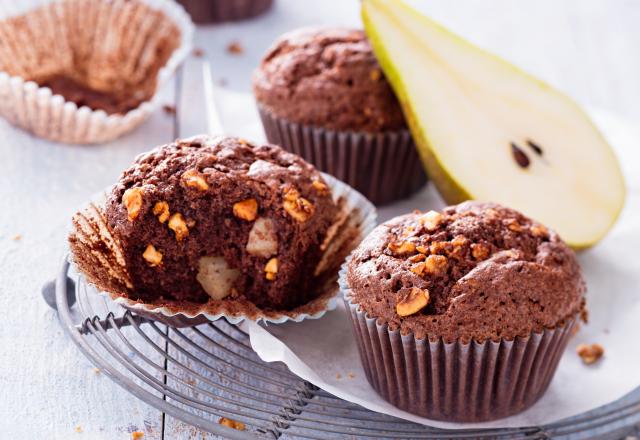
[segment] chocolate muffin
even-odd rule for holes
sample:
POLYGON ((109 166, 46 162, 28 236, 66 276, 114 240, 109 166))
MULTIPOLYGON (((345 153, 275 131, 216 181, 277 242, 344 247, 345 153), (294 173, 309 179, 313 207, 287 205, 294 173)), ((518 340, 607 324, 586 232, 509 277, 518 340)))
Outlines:
POLYGON ((287 310, 307 302, 314 297, 314 271, 322 256, 321 246, 337 211, 331 192, 318 171, 301 159, 273 145, 252 145, 238 138, 222 137, 215 138, 202 137, 178 141, 155 149, 138 157, 133 165, 123 173, 107 199, 105 210, 106 224, 119 242, 132 288, 129 296, 147 302, 156 302, 160 299, 200 303, 216 300, 245 298, 253 304, 264 309, 287 310))
POLYGON ((576 319, 584 309, 585 286, 575 254, 555 232, 511 209, 489 203, 467 202, 438 212, 415 213, 395 218, 377 227, 353 253, 343 278, 343 284, 364 366, 370 383, 383 397, 402 409, 430 418, 457 421, 482 421, 503 417, 526 409, 544 393, 552 377, 576 319))
POLYGON ((194 22, 203 24, 208 23, 215 23, 240 20, 255 17, 269 10, 273 4, 273 0, 177 0, 186 10, 191 16, 194 22))
POLYGON ((268 140, 302 156, 323 171, 327 172, 348 183, 376 203, 383 204, 409 195, 425 183, 425 176, 400 106, 375 57, 364 32, 359 30, 336 28, 305 28, 285 34, 269 49, 253 77, 253 88, 268 140))

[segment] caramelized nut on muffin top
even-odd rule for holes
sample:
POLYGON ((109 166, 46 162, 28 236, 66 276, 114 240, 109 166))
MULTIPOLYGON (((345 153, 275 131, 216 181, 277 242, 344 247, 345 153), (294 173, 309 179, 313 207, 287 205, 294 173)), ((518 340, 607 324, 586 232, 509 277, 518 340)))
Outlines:
POLYGON ((183 140, 160 147, 138 157, 134 164, 123 173, 107 200, 106 217, 108 225, 120 242, 133 287, 131 295, 145 301, 177 300, 201 303, 228 298, 245 298, 261 308, 283 310, 307 303, 317 292, 314 273, 322 255, 321 245, 337 213, 331 192, 318 171, 300 158, 272 145, 254 145, 238 138, 224 137, 215 138, 202 137, 183 140))
POLYGON ((412 332, 419 338, 442 338, 446 341, 463 340, 510 339, 557 326, 583 309, 585 286, 575 254, 554 232, 514 210, 491 203, 468 202, 439 211, 417 212, 396 218, 377 227, 363 242, 354 253, 347 272, 347 282, 351 290, 351 300, 358 305, 370 316, 405 334, 412 332))

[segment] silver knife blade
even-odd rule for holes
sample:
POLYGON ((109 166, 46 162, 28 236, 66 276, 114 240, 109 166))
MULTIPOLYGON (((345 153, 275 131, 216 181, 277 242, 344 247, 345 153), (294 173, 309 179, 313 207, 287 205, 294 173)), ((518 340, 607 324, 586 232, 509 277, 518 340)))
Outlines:
POLYGON ((178 137, 184 138, 202 134, 219 135, 224 133, 216 102, 215 90, 211 73, 211 67, 209 61, 198 59, 189 59, 183 65, 178 81, 178 91, 176 115, 177 127, 176 133, 178 137))

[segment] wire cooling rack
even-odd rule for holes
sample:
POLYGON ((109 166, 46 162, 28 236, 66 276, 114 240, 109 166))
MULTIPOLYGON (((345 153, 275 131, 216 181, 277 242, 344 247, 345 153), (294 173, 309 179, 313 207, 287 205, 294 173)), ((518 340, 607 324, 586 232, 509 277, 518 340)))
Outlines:
POLYGON ((66 258, 54 284, 50 283, 42 290, 46 301, 58 311, 58 316, 65 330, 80 350, 95 366, 129 393, 162 411, 203 430, 231 439, 265 438, 270 439, 339 439, 343 438, 446 439, 494 438, 501 439, 540 439, 557 438, 580 439, 623 439, 640 433, 640 389, 614 403, 590 412, 546 426, 509 429, 463 430, 442 430, 423 426, 376 413, 335 397, 294 375, 282 364, 271 364, 261 361, 251 349, 248 336, 242 329, 223 320, 185 328, 174 328, 141 317, 122 308, 99 294, 73 271, 66 258), (219 424, 221 416, 244 423, 247 430, 238 431, 219 424))

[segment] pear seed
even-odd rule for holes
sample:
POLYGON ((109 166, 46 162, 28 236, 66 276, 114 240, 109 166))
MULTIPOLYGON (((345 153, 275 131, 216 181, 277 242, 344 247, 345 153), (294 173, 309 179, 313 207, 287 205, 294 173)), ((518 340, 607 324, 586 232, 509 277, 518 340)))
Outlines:
POLYGON ((526 142, 529 147, 537 154, 540 156, 543 156, 543 151, 541 147, 537 144, 530 140, 527 140, 526 142))
POLYGON ((527 168, 530 164, 530 160, 523 150, 519 148, 516 144, 512 142, 511 145, 511 150, 514 158, 517 164, 522 168, 527 168))

